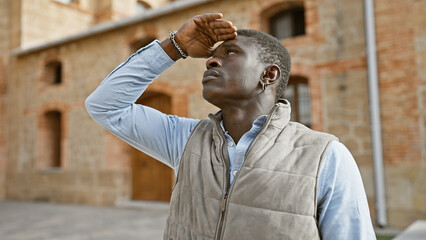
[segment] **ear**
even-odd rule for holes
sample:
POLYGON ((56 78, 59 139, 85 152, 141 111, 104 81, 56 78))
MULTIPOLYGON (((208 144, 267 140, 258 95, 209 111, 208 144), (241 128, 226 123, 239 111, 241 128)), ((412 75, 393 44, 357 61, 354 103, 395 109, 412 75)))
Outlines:
POLYGON ((278 66, 274 64, 267 67, 265 69, 262 74, 261 79, 262 82, 266 85, 271 85, 275 83, 279 79, 281 75, 281 71, 279 67, 278 66))

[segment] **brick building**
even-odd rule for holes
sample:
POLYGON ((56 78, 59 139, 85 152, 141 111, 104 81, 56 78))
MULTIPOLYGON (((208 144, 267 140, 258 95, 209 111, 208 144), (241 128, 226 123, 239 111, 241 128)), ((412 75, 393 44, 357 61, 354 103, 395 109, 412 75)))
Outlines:
MULTIPOLYGON (((163 39, 191 16, 207 12, 221 12, 239 28, 253 28, 269 32, 280 38, 292 56, 291 80, 287 93, 295 112, 293 118, 317 130, 329 132, 338 136, 354 155, 362 175, 373 217, 375 198, 372 155, 363 4, 362 0, 225 0, 208 1, 184 0, 170 1, 66 0, 0 0, 0 197, 10 199, 112 205, 121 200, 168 200, 173 179, 172 171, 124 143, 97 125, 86 112, 83 102, 108 73, 137 49, 155 39, 163 39)), ((404 227, 419 218, 426 218, 426 27, 426 0, 374 0, 375 12, 380 99, 387 210, 389 226, 404 227)), ((209 113, 217 110, 202 99, 200 78, 205 68, 205 59, 187 59, 179 61, 156 80, 138 101, 169 113, 194 118, 204 118, 209 113)))

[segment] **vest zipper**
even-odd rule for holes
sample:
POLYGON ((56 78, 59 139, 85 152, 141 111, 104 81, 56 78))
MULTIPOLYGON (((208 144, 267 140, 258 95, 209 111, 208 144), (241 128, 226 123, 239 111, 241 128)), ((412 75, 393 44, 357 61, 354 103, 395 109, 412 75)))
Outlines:
POLYGON ((222 239, 222 231, 224 222, 224 218, 226 207, 226 205, 228 194, 226 191, 225 194, 222 200, 221 207, 221 209, 218 226, 216 231, 216 235, 215 239, 218 240, 222 239))
POLYGON ((226 206, 227 195, 228 195, 226 191, 224 198, 223 197, 222 202, 221 208, 222 214, 225 210, 226 206))
MULTIPOLYGON (((220 215, 219 220, 217 226, 215 237, 216 240, 220 240, 221 238, 221 234, 223 226, 224 218, 226 207, 226 203, 228 198, 229 182, 230 177, 229 174, 230 169, 229 164, 229 157, 225 157, 224 150, 227 154, 227 148, 225 142, 226 144, 226 139, 222 131, 218 131, 222 139, 222 149, 221 154, 224 161, 225 168, 224 169, 224 173, 225 177, 224 186, 225 191, 221 204, 220 215)), ((216 120, 216 127, 219 127, 218 130, 220 129, 220 125, 216 120)))
MULTIPOLYGON (((231 193, 241 171, 241 168, 235 176, 234 175, 234 180, 229 190, 229 191, 226 192, 224 197, 222 201, 222 210, 220 220, 221 218, 220 225, 220 226, 218 230, 216 240, 220 240, 223 238, 224 230, 224 225, 226 221, 226 211, 228 203, 228 198, 231 193)), ((275 104, 275 105, 272 109, 268 115, 267 119, 266 119, 264 124, 256 137, 249 146, 246 152, 244 157, 244 161, 241 167, 242 168, 246 162, 246 158, 254 143, 258 138, 258 137, 266 128, 271 120, 271 117, 275 111, 278 107, 278 104, 275 104)), ((229 171, 227 168, 227 175, 229 176, 229 171)), ((228 183, 229 181, 229 177, 228 178, 228 183)))
POLYGON ((218 228, 216 234, 216 239, 219 240, 221 239, 221 234, 223 226, 224 219, 224 215, 226 207, 226 205, 228 194, 226 191, 225 194, 222 200, 221 207, 220 220, 218 226, 218 228))

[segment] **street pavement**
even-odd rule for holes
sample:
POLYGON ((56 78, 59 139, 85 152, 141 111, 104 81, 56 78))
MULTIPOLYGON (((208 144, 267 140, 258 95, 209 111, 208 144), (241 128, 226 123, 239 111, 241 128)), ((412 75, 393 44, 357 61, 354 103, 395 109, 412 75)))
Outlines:
MULTIPOLYGON (((168 204, 155 202, 129 202, 127 201, 117 202, 118 207, 104 207, 38 202, 4 201, 0 201, 0 240, 161 240, 168 213, 168 204)), ((426 221, 418 221, 399 235, 396 239, 412 240, 422 239, 426 239, 426 221)), ((392 234, 384 229, 378 229, 378 235, 396 235, 399 230, 390 229, 392 234)))
POLYGON ((49 203, 8 201, 0 201, 0 240, 107 240, 151 240, 162 239, 163 231, 168 213, 166 204, 159 208, 146 206, 137 208, 98 207, 82 205, 76 205, 49 203))

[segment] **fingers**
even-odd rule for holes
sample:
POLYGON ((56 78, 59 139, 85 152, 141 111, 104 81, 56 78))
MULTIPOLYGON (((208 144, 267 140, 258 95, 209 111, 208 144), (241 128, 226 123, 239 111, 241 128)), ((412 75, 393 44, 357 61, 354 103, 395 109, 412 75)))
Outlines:
POLYGON ((216 34, 231 33, 237 31, 237 28, 229 21, 221 19, 224 16, 220 13, 210 13, 208 14, 200 15, 195 17, 194 20, 198 23, 205 28, 210 28, 210 31, 214 31, 216 34))
POLYGON ((237 36, 237 28, 229 21, 221 19, 223 17, 222 14, 206 14, 198 16, 193 18, 194 22, 198 27, 198 31, 203 33, 215 42, 222 41, 234 38, 237 36))
POLYGON ((217 20, 209 22, 208 23, 210 27, 215 28, 223 28, 234 27, 231 21, 229 21, 221 19, 217 19, 217 20))
POLYGON ((231 28, 223 28, 215 29, 213 30, 216 38, 216 41, 223 41, 235 38, 237 36, 236 29, 235 27, 231 28))
POLYGON ((213 31, 216 35, 221 35, 228 34, 236 32, 236 28, 234 27, 230 28, 214 28, 213 31))
POLYGON ((197 16, 195 16, 199 18, 203 21, 208 22, 223 18, 223 14, 221 13, 209 13, 205 14, 197 16))
POLYGON ((192 57, 207 57, 211 56, 211 51, 214 45, 218 42, 232 39, 237 36, 237 28, 229 21, 222 19, 223 15, 220 13, 207 13, 209 14, 199 15, 194 17, 186 22, 179 30, 176 35, 176 41, 180 44, 182 49, 192 57))
POLYGON ((237 28, 234 26, 231 25, 233 24, 229 22, 227 23, 227 27, 215 28, 211 29, 214 34, 216 38, 216 41, 223 41, 235 38, 236 36, 237 38, 237 32, 236 34, 237 28), (230 24, 229 26, 228 23, 230 24))
POLYGON ((237 35, 236 30, 237 32, 237 28, 229 21, 221 19, 217 19, 215 20, 207 23, 210 28, 210 31, 212 34, 215 41, 223 41, 235 38, 237 35))
POLYGON ((209 25, 212 29, 213 33, 218 36, 218 40, 221 41, 223 41, 219 39, 220 34, 221 35, 229 35, 230 37, 231 33, 235 38, 237 36, 233 34, 237 31, 237 29, 236 27, 232 25, 232 22, 224 20, 215 20, 217 21, 210 22, 209 25))
POLYGON ((217 40, 220 41, 224 41, 232 39, 236 37, 237 37, 237 33, 235 31, 234 33, 219 35, 217 35, 217 40))

